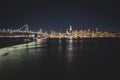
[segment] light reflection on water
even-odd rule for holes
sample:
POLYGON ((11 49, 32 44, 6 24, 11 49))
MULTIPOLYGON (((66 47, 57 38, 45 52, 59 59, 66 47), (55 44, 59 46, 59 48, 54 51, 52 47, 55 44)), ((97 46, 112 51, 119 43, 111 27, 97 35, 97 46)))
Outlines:
POLYGON ((40 47, 44 47, 47 45, 43 44, 41 44, 45 42, 45 40, 40 40, 42 41, 33 42, 25 44, 18 45, 6 48, 4 48, 0 49, 0 68, 3 66, 10 66, 11 63, 11 65, 14 64, 19 64, 24 63, 22 61, 27 59, 30 60, 35 59, 37 56, 35 55, 40 55, 38 56, 43 55, 40 53, 45 50, 44 49, 40 49, 40 47))
POLYGON ((68 42, 67 47, 67 49, 66 47, 67 51, 67 56, 68 64, 71 64, 72 63, 73 53, 74 55, 73 50, 73 41, 74 40, 70 39, 66 41, 68 42))
MULTIPOLYGON (((80 39, 63 39, 59 38, 61 39, 45 39, 38 41, 26 44, 19 45, 7 48, 0 49, 0 78, 4 71, 4 75, 6 74, 16 74, 18 76, 16 73, 19 73, 22 75, 26 75, 30 77, 29 75, 36 76, 35 74, 36 74, 41 77, 39 73, 38 75, 37 72, 42 74, 41 75, 49 76, 48 75, 59 75, 63 75, 64 74, 69 77, 73 75, 75 76, 81 74, 77 74, 77 72, 82 73, 89 73, 91 74, 99 72, 104 72, 104 65, 108 63, 111 64, 113 64, 109 62, 115 61, 111 58, 113 58, 113 56, 109 58, 106 57, 106 55, 111 56, 109 55, 114 53, 112 52, 119 52, 118 45, 119 40, 114 42, 114 46, 113 47, 112 40, 107 39, 109 40, 100 41, 92 40, 84 39, 86 40, 80 39), (69 75, 69 71, 70 73, 72 75, 69 75), (23 73, 21 74, 20 72, 21 72, 23 73), (109 51, 104 51, 107 50, 109 51), (117 48, 116 46, 117 44, 117 48), (71 72, 72 71, 74 72, 71 72)), ((9 75, 5 76, 7 77, 9 75)))
POLYGON ((58 61, 60 61, 62 56, 62 42, 60 37, 59 39, 59 43, 58 48, 58 52, 57 57, 58 55, 58 61))

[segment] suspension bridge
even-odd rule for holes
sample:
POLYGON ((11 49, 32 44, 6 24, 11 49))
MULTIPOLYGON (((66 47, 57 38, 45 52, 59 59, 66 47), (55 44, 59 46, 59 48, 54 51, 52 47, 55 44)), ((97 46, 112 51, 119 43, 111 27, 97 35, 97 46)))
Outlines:
POLYGON ((48 35, 47 32, 42 33, 44 32, 41 31, 35 32, 36 31, 31 31, 30 32, 29 27, 26 23, 24 26, 20 27, 21 28, 14 30, 10 29, 4 30, 6 29, 0 30, 0 38, 23 38, 25 42, 26 41, 29 41, 30 38, 34 39, 32 40, 36 39, 48 37, 46 36, 48 35))

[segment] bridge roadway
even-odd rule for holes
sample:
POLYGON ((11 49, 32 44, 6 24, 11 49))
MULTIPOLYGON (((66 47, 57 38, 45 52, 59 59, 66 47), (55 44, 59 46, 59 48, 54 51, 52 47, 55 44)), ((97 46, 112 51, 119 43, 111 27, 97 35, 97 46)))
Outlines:
POLYGON ((36 40, 43 38, 45 38, 49 35, 45 33, 36 32, 30 31, 25 32, 27 31, 0 31, 0 46, 1 44, 0 48, 13 45, 21 44, 35 41, 36 40))
POLYGON ((47 33, 39 32, 30 31, 29 28, 29 27, 26 23, 25 25, 16 30, 9 29, 5 30, 6 29, 0 30, 0 39, 2 37, 3 38, 8 37, 15 38, 18 37, 16 38, 22 37, 24 37, 27 38, 25 37, 30 38, 32 37, 33 38, 37 38, 46 37, 48 34, 47 33))
POLYGON ((10 38, 14 37, 12 38, 19 37, 29 37, 27 38, 31 37, 36 38, 41 37, 45 37, 49 34, 45 33, 43 33, 30 31, 0 31, 0 37, 12 37, 10 38))

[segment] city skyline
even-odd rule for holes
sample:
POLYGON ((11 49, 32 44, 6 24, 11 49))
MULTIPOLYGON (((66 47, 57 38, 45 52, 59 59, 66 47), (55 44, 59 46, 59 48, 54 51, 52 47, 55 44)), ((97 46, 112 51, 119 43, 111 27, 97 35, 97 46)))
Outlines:
POLYGON ((30 37, 36 40, 36 39, 45 38, 71 38, 69 39, 76 38, 96 38, 100 37, 98 38, 111 37, 120 37, 120 32, 111 32, 99 30, 97 27, 95 30, 89 28, 87 29, 73 29, 73 26, 69 26, 68 29, 67 27, 65 31, 56 31, 52 30, 49 32, 41 29, 40 28, 38 32, 30 30, 28 25, 26 23, 25 25, 16 30, 15 29, 11 30, 13 29, 0 29, 0 37, 12 37, 10 38, 15 37, 30 37))
POLYGON ((31 30, 35 30, 35 31, 41 28, 44 30, 48 30, 49 29, 50 31, 53 30, 57 31, 64 30, 69 26, 71 25, 72 26, 76 29, 86 29, 88 28, 93 29, 97 28, 101 30, 109 31, 113 31, 113 32, 117 31, 118 32, 120 31, 120 27, 119 20, 120 20, 119 16, 120 10, 119 12, 119 7, 118 2, 112 1, 108 1, 110 2, 103 0, 105 1, 86 1, 88 0, 82 1, 75 1, 77 0, 71 1, 62 1, 57 0, 57 1, 52 0, 48 1, 49 0, 31 1, 26 1, 28 0, 22 1, 13 0, 15 1, 2 1, 4 0, 0 1, 0 17, 1 15, 0 22, 0 27, 1 29, 5 28, 16 29, 24 25, 24 24, 28 24, 29 25, 31 30))

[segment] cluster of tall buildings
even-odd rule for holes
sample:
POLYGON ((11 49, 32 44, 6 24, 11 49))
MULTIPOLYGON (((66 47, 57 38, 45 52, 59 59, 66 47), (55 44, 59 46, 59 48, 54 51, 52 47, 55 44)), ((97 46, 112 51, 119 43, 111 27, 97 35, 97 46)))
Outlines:
POLYGON ((99 31, 96 27, 96 30, 95 31, 90 29, 80 30, 73 30, 71 25, 66 31, 67 32, 63 33, 59 32, 60 33, 53 31, 51 31, 51 33, 49 35, 50 38, 71 38, 69 37, 76 38, 89 38, 102 37, 100 38, 105 37, 120 37, 120 32, 113 33, 111 32, 99 31))

